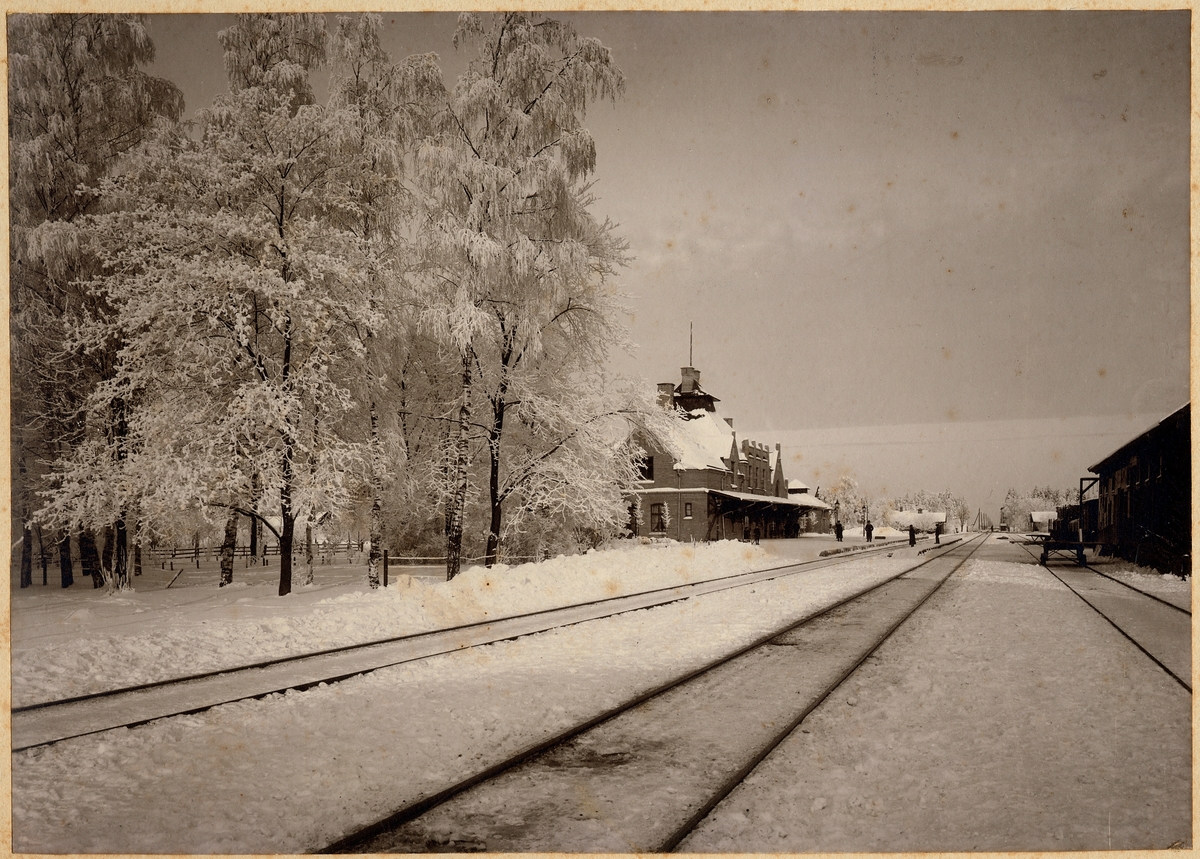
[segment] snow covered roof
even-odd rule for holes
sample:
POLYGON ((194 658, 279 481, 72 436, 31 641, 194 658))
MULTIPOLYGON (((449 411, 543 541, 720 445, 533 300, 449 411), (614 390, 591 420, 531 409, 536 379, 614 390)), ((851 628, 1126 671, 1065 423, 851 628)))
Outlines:
MULTIPOLYGON (((801 507, 811 506, 806 502, 813 499, 802 500, 794 497, 785 497, 738 492, 737 491, 723 490, 705 490, 711 493, 746 501, 779 504, 801 507)), ((816 499, 822 505, 824 503, 816 499)))
POLYGON ((1057 520, 1058 516, 1056 511, 1033 511, 1029 514, 1032 521, 1036 523, 1044 523, 1057 520))
POLYGON ((674 466, 677 470, 713 468, 725 469, 723 459, 729 455, 732 446, 733 430, 717 412, 698 409, 688 413, 685 418, 673 425, 673 440, 680 456, 674 466))
POLYGON ((810 487, 802 481, 798 479, 788 479, 788 488, 789 492, 807 491, 810 487))
MULTIPOLYGON (((807 495, 787 497, 747 493, 721 489, 713 489, 703 488, 683 491, 703 492, 732 498, 745 501, 759 502, 784 505, 806 509, 831 509, 830 505, 818 498, 807 495)), ((677 495, 681 490, 669 487, 660 487, 634 490, 637 495, 677 495)))
POLYGON ((889 511, 886 518, 893 523, 904 528, 911 526, 926 528, 937 523, 945 523, 947 518, 945 512, 937 511, 924 511, 919 513, 915 510, 901 510, 899 511, 889 511))

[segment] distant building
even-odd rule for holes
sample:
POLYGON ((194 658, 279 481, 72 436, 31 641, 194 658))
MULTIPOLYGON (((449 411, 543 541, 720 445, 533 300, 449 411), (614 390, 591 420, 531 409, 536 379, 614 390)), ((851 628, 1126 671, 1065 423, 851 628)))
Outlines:
POLYGON ((905 529, 911 526, 922 532, 933 532, 940 524, 942 532, 946 531, 947 514, 943 511, 932 511, 919 508, 913 510, 892 510, 887 512, 885 518, 888 523, 896 528, 905 529))
POLYGON ((806 529, 829 528, 829 505, 805 492, 792 495, 783 472, 780 444, 770 448, 755 441, 738 439, 731 420, 720 415, 715 407, 719 400, 701 388, 699 370, 684 366, 678 386, 668 382, 658 384, 658 401, 664 408, 677 407, 686 413, 672 441, 678 455, 672 455, 648 438, 637 438, 646 453, 642 481, 631 506, 631 532, 643 536, 661 536, 683 541, 793 537, 806 529))
POLYGON ((1058 517, 1057 511, 1031 511, 1029 515, 1033 528, 1039 532, 1049 532, 1052 524, 1058 517))

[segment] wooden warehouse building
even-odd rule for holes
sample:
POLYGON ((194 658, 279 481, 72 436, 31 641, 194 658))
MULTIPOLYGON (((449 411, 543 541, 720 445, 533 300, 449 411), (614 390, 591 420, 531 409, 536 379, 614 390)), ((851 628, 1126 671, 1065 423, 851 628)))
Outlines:
POLYGON ((1190 404, 1184 406, 1088 469, 1098 476, 1097 537, 1104 550, 1139 564, 1183 575, 1190 574, 1191 528, 1190 404))

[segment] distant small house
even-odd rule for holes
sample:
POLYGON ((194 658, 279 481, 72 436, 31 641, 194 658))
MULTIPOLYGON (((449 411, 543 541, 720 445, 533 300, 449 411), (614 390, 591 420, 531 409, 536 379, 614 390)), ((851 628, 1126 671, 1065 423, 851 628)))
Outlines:
POLYGON ((922 532, 933 532, 940 523, 944 532, 947 518, 946 513, 942 511, 930 511, 920 508, 914 510, 889 511, 886 516, 887 521, 895 527, 904 530, 911 526, 922 532))
POLYGON ((1039 532, 1049 532, 1051 525, 1057 518, 1057 511, 1031 511, 1029 515, 1033 528, 1039 532))
MULTIPOLYGON (((816 527, 809 514, 829 507, 816 497, 792 497, 783 471, 780 444, 772 448, 754 441, 738 438, 731 419, 721 417, 716 408, 717 398, 702 389, 698 369, 683 367, 679 386, 668 382, 657 385, 660 406, 681 409, 685 414, 668 446, 640 436, 637 440, 646 453, 642 480, 631 501, 631 531, 637 535, 666 537, 683 541, 795 537, 806 527, 816 527), (662 447, 674 447, 674 456, 662 447)), ((828 512, 823 520, 828 527, 828 512)))

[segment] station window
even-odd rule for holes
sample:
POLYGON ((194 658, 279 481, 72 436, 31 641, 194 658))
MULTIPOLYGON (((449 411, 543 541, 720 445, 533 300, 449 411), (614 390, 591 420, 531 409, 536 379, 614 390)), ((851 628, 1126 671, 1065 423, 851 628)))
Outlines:
POLYGON ((648 481, 654 480, 654 456, 647 455, 644 459, 640 467, 640 479, 648 481))
POLYGON ((689 519, 693 518, 692 503, 690 502, 685 502, 684 507, 684 518, 689 519))
POLYGON ((656 533, 665 533, 666 529, 666 524, 664 510, 664 504, 660 503, 653 503, 650 508, 650 531, 656 533))

